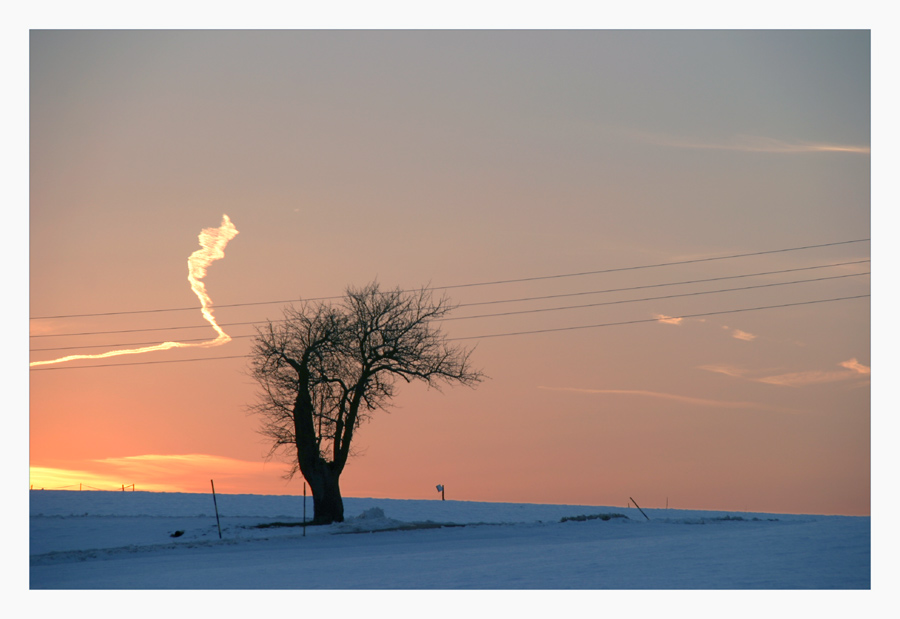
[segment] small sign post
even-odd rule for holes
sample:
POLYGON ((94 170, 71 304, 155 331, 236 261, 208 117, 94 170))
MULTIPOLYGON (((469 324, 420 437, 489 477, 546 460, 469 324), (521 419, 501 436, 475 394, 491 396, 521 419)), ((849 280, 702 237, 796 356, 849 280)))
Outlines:
POLYGON ((214 504, 216 515, 218 531, 219 538, 222 539, 222 536, 220 523, 215 492, 213 480, 211 478, 212 495, 213 493, 214 504))
POLYGON ((441 493, 442 502, 444 499, 444 486, 441 484, 440 484, 436 486, 437 490, 441 493))

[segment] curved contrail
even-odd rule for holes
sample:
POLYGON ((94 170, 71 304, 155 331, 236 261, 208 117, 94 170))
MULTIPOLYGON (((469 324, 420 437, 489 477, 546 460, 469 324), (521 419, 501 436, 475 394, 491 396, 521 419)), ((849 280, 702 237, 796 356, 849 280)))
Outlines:
POLYGON ((201 302, 201 312, 219 336, 210 341, 195 343, 168 342, 140 348, 115 350, 97 354, 85 355, 72 355, 52 360, 31 362, 30 367, 84 359, 97 359, 130 354, 138 354, 175 348, 219 346, 232 340, 216 322, 211 308, 212 302, 206 291, 205 285, 201 280, 205 277, 207 269, 213 261, 224 258, 224 250, 228 242, 239 233, 227 215, 223 215, 222 224, 217 228, 207 228, 202 230, 198 238, 201 248, 192 253, 188 260, 188 280, 193 291, 201 302))

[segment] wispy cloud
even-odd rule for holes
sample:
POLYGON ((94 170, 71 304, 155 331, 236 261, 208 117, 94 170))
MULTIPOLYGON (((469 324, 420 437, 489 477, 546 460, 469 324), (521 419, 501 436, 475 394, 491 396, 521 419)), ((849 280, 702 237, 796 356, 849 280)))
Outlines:
POLYGON ((671 317, 666 315, 660 314, 655 314, 654 317, 660 322, 667 324, 680 325, 684 319, 679 317, 671 317))
POLYGON ((67 329, 68 324, 60 320, 49 319, 45 320, 29 320, 29 336, 42 335, 50 335, 67 329))
POLYGON ((758 337, 755 335, 738 329, 734 329, 732 333, 732 337, 736 339, 747 341, 752 341, 758 337))
POLYGON ((857 358, 852 358, 848 360, 840 363, 839 365, 843 367, 857 372, 860 374, 870 374, 871 371, 869 367, 862 364, 858 362, 857 358))
POLYGON ((626 395, 668 400, 699 406, 719 408, 765 410, 780 412, 798 413, 797 410, 771 406, 754 402, 718 400, 643 390, 589 389, 585 388, 553 387, 539 386, 538 388, 543 390, 560 391, 604 395, 626 395))
POLYGON ((815 384, 828 383, 845 380, 854 376, 842 371, 803 371, 759 378, 755 379, 758 382, 793 387, 797 387, 815 384))
POLYGON ((233 472, 244 471, 249 466, 259 466, 255 463, 220 456, 204 454, 189 454, 167 455, 148 454, 144 455, 108 458, 93 460, 94 462, 114 467, 120 471, 163 472, 170 474, 174 472, 212 470, 226 472, 233 472))
POLYGON ((813 370, 775 374, 770 374, 770 371, 760 370, 752 371, 725 365, 711 365, 697 366, 700 369, 754 382, 792 387, 800 387, 809 385, 830 383, 844 381, 867 375, 871 372, 868 367, 859 363, 856 358, 836 364, 844 370, 813 370))
POLYGON ((781 154, 803 154, 831 152, 836 153, 861 154, 870 154, 870 147, 862 145, 850 145, 818 142, 800 141, 792 142, 760 136, 737 135, 725 141, 717 142, 701 141, 659 134, 641 133, 635 133, 638 138, 658 145, 676 148, 712 150, 719 150, 781 154))
POLYGON ((724 365, 705 365, 697 367, 700 369, 711 372, 718 373, 737 378, 743 378, 747 373, 747 371, 734 366, 724 365))

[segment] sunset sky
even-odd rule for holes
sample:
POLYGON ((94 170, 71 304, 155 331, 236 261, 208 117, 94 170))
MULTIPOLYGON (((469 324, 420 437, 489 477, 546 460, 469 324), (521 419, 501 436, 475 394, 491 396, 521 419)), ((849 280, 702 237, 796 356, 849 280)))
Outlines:
POLYGON ((625 506, 631 496, 645 507, 862 515, 870 513, 870 212, 870 35, 863 31, 100 31, 32 31, 30 38, 30 129, 29 302, 31 363, 176 342, 192 346, 33 366, 28 374, 30 484, 39 487, 183 491, 240 493, 302 494, 302 479, 282 480, 287 463, 264 460, 269 448, 246 412, 257 390, 247 371, 254 324, 280 317, 285 301, 336 296, 376 279, 384 286, 443 288, 459 307, 441 328, 475 348, 472 361, 490 377, 476 389, 401 385, 394 410, 362 426, 341 484, 344 497, 439 498, 434 485, 444 484, 447 499, 625 506), (224 338, 204 318, 187 269, 202 230, 223 227, 226 215, 235 228, 199 277, 224 338))

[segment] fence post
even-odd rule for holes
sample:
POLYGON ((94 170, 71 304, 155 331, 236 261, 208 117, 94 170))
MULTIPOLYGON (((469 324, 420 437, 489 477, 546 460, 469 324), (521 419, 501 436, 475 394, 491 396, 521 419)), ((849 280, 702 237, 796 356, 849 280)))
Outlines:
POLYGON ((649 522, 650 519, 649 518, 638 505, 634 499, 630 497, 629 496, 630 499, 639 510, 649 522))
POLYGON ((213 480, 211 478, 212 495, 213 493, 214 504, 216 515, 218 531, 219 538, 222 539, 222 536, 220 523, 215 492, 213 480))

